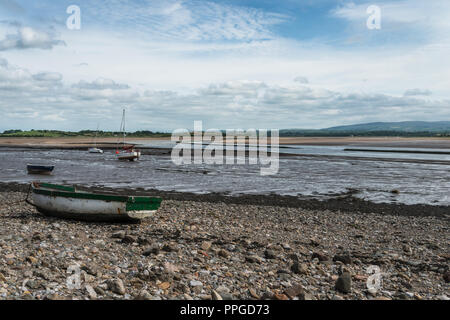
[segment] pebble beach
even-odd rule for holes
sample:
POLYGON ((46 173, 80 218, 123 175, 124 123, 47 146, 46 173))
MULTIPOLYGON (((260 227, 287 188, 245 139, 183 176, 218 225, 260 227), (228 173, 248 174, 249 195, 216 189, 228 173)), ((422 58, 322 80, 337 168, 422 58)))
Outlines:
POLYGON ((93 300, 97 299, 182 300, 252 300, 256 299, 297 300, 366 300, 370 299, 385 300, 448 300, 450 296, 449 247, 449 215, 419 215, 395 214, 353 210, 303 208, 299 206, 278 206, 276 201, 261 205, 236 201, 221 201, 166 199, 155 215, 139 224, 111 224, 82 222, 46 217, 21 200, 27 196, 25 191, 3 188, 0 194, 3 204, 0 211, 0 300, 27 299, 59 299, 93 300))

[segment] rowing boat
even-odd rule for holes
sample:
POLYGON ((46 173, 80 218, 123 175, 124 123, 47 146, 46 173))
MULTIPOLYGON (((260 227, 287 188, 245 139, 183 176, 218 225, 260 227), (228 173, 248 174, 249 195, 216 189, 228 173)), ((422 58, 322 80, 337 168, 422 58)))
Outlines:
POLYGON ((29 174, 51 174, 52 170, 53 172, 54 166, 52 165, 41 165, 27 164, 27 170, 29 174))
POLYGON ((31 184, 32 200, 30 203, 36 207, 38 211, 46 215, 64 218, 88 221, 107 221, 138 222, 145 218, 150 217, 155 213, 160 206, 162 199, 157 197, 134 196, 110 194, 98 193, 78 190, 73 186, 56 185, 47 183, 34 182, 31 184))

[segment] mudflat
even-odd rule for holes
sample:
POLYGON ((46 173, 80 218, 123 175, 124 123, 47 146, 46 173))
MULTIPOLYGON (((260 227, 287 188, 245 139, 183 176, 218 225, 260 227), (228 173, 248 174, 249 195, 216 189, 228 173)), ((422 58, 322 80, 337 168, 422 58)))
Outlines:
MULTIPOLYGON (((408 137, 280 137, 279 141, 281 145, 306 145, 329 146, 361 146, 384 147, 415 148, 432 148, 445 149, 450 148, 450 137, 416 137, 412 138, 408 137)), ((55 138, 49 137, 0 137, 0 147, 23 147, 27 146, 34 147, 42 146, 47 147, 85 147, 90 145, 94 142, 91 137, 59 137, 55 138)), ((126 140, 136 142, 161 141, 170 141, 171 137, 128 137, 126 140)), ((117 143, 118 137, 99 137, 96 144, 100 147, 104 146, 106 147, 117 143)))

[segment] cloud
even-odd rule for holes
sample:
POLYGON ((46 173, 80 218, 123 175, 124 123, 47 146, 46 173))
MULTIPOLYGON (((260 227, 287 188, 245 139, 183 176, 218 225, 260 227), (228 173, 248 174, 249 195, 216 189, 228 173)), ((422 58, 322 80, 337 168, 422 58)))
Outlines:
POLYGON ((80 89, 97 90, 104 90, 108 89, 115 90, 120 90, 129 89, 130 87, 126 84, 121 84, 117 83, 112 80, 103 78, 99 78, 92 82, 89 82, 82 80, 72 86, 72 87, 80 89))
POLYGON ((83 7, 83 13, 85 21, 90 22, 100 21, 104 24, 124 31, 133 26, 133 32, 138 32, 147 39, 158 40, 209 41, 249 41, 274 38, 272 27, 287 20, 288 16, 277 13, 265 11, 261 9, 232 5, 210 1, 181 1, 177 0, 159 1, 152 1, 144 0, 142 5, 132 4, 127 1, 126 5, 113 0, 102 1, 101 10, 95 2, 86 3, 83 7))
POLYGON ((58 122, 65 121, 67 120, 60 115, 62 114, 50 114, 48 115, 42 116, 42 120, 47 121, 58 122))
POLYGON ((414 89, 410 89, 406 91, 405 90, 404 96, 431 96, 432 94, 433 93, 429 90, 416 89, 418 88, 414 89))
POLYGON ((450 2, 446 0, 434 0, 432 3, 420 0, 403 0, 395 1, 386 0, 375 2, 371 1, 357 2, 347 2, 331 11, 331 16, 346 20, 352 24, 351 31, 353 35, 360 34, 364 40, 379 38, 397 44, 406 42, 417 43, 441 43, 449 40, 450 25, 448 22, 450 18, 450 2), (377 5, 381 11, 381 30, 374 32, 367 29, 366 22, 369 16, 366 10, 371 5, 377 5))
POLYGON ((60 73, 54 72, 40 72, 42 73, 35 74, 32 76, 34 80, 41 81, 47 81, 45 82, 54 81, 61 81, 63 77, 60 73))
POLYGON ((15 50, 38 48, 39 49, 51 49, 55 46, 61 45, 65 45, 64 41, 55 39, 53 34, 28 27, 16 26, 16 32, 11 34, 6 34, 4 39, 0 40, 0 51, 15 50))
POLYGON ((299 77, 294 78, 294 81, 302 84, 308 84, 309 82, 309 80, 305 77, 297 76, 299 77))

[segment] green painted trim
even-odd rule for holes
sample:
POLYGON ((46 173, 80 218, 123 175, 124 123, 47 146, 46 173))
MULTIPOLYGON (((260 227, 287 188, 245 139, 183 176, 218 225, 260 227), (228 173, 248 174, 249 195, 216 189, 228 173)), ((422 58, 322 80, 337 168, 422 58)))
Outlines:
POLYGON ((129 211, 134 211, 153 210, 157 210, 160 206, 162 200, 161 198, 141 197, 134 197, 130 196, 127 202, 126 206, 126 210, 129 211))
POLYGON ((52 184, 46 183, 39 183, 39 186, 45 188, 59 190, 71 192, 75 192, 75 187, 65 186, 52 184))

